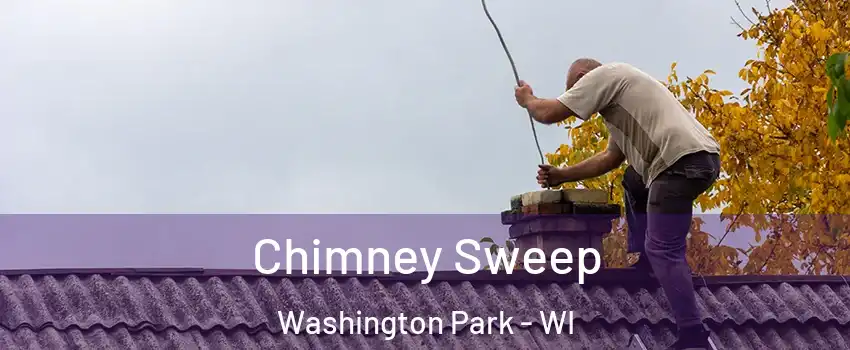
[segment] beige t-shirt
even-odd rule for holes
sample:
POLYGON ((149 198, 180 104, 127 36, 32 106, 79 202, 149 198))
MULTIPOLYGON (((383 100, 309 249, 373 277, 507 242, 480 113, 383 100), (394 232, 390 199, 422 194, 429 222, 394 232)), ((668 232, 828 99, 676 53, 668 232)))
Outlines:
POLYGON ((720 148, 718 143, 711 135, 663 84, 644 72, 628 64, 622 63, 609 63, 601 66, 591 71, 581 78, 574 86, 557 99, 575 113, 578 118, 587 121, 595 112, 601 114, 609 131, 609 147, 615 147, 622 151, 627 161, 642 177, 647 188, 656 177, 668 167, 685 155, 701 151, 719 154, 720 148))

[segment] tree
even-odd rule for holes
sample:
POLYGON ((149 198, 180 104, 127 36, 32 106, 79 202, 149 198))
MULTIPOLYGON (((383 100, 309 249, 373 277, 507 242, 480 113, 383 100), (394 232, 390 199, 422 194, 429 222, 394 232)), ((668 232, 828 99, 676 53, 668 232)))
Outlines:
POLYGON ((850 59, 850 53, 845 52, 833 54, 827 61, 826 69, 831 85, 828 89, 827 98, 827 102, 829 113, 828 125, 829 127, 830 138, 834 140, 840 135, 844 134, 844 130, 846 123, 850 117, 850 74, 847 73, 847 64, 850 59))
MULTIPOLYGON (((847 20, 850 3, 844 0, 795 0, 788 8, 772 9, 769 3, 766 11, 752 10, 753 16, 741 11, 744 20, 739 37, 757 42, 759 48, 755 58, 747 61, 738 74, 749 86, 738 94, 712 87, 710 77, 714 72, 708 70, 696 77, 679 80, 674 62, 667 80, 668 89, 712 132, 721 145, 722 175, 711 190, 698 199, 698 206, 704 210, 722 208, 722 217, 727 224, 726 232, 702 232, 702 220, 695 220, 689 238, 689 261, 695 272, 705 274, 850 274, 850 234, 846 228, 850 222, 841 213, 850 209, 850 142, 845 138, 830 139, 845 128, 841 118, 850 119, 850 103, 846 102, 838 117, 826 118, 840 102, 826 100, 832 86, 843 85, 831 94, 834 99, 850 100, 850 83, 840 79, 848 76, 846 54, 838 62, 833 53, 850 51, 850 24, 847 20), (756 244, 748 249, 734 248, 720 242, 717 246, 708 246, 709 233, 720 239, 746 226, 756 232, 756 244), (827 73, 834 76, 831 82, 827 73)), ((572 145, 561 145, 554 153, 546 155, 549 163, 555 165, 574 164, 606 148, 608 135, 601 118, 597 115, 576 127, 572 118, 562 123, 568 130, 572 145)), ((626 254, 625 223, 621 220, 605 241, 605 258, 612 266, 622 266, 633 262, 634 257, 626 254)), ((563 186, 605 189, 613 202, 622 204, 623 194, 619 185, 625 166, 605 176, 563 186)))

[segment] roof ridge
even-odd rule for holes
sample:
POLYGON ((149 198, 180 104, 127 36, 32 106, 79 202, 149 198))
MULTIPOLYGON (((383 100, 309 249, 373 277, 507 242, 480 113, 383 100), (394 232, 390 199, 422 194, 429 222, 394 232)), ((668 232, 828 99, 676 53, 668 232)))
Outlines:
MULTIPOLYGON (((0 276, 12 277, 31 276, 48 276, 91 275, 137 277, 229 277, 266 278, 313 279, 348 279, 352 278, 399 282, 420 282, 426 278, 427 271, 418 271, 411 274, 392 272, 388 274, 324 273, 316 274, 295 272, 288 274, 281 272, 266 275, 252 269, 208 269, 200 267, 138 268, 67 268, 45 269, 16 269, 0 270, 0 276)), ((561 275, 548 270, 538 275, 522 270, 517 270, 510 273, 503 271, 496 273, 489 271, 482 271, 472 274, 465 274, 451 270, 435 271, 431 282, 462 282, 528 284, 543 283, 570 283, 579 282, 575 274, 561 275)), ((727 275, 705 276, 692 275, 695 287, 718 285, 763 284, 809 284, 813 283, 826 284, 841 284, 850 286, 850 275, 727 275)), ((592 285, 613 283, 621 285, 625 282, 640 284, 658 284, 655 280, 636 274, 632 268, 606 268, 594 274, 585 276, 585 284, 592 285)))

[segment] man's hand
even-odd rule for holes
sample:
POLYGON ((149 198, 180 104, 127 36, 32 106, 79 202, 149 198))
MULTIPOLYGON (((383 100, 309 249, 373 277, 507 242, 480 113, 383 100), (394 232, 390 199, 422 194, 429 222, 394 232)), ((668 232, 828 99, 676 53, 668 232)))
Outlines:
POLYGON ((539 165, 537 179, 539 184, 543 187, 554 187, 566 182, 575 182, 600 176, 620 166, 626 158, 612 141, 606 151, 598 153, 593 156, 573 165, 560 168, 549 165, 539 165))
POLYGON ((515 87, 515 97, 518 104, 523 108, 527 108, 528 102, 534 97, 532 88, 524 81, 520 80, 519 82, 519 86, 515 87))
POLYGON ((549 187, 555 187, 567 181, 567 179, 564 173, 564 169, 556 167, 549 165, 544 164, 539 166, 537 178, 537 182, 544 188, 549 187))
POLYGON ((515 97, 517 102, 521 107, 526 108, 533 119, 542 124, 551 124, 563 121, 570 116, 575 115, 567 107, 556 99, 541 99, 534 96, 532 88, 525 81, 519 81, 519 85, 515 89, 515 97))

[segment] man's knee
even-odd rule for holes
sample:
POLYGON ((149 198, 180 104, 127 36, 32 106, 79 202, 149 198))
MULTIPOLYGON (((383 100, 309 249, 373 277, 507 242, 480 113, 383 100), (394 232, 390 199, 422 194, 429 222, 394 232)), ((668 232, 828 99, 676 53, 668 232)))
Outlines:
POLYGON ((659 239, 657 235, 650 233, 644 243, 644 251, 651 260, 671 262, 678 261, 685 261, 686 257, 686 244, 685 240, 673 238, 669 239, 659 239))

